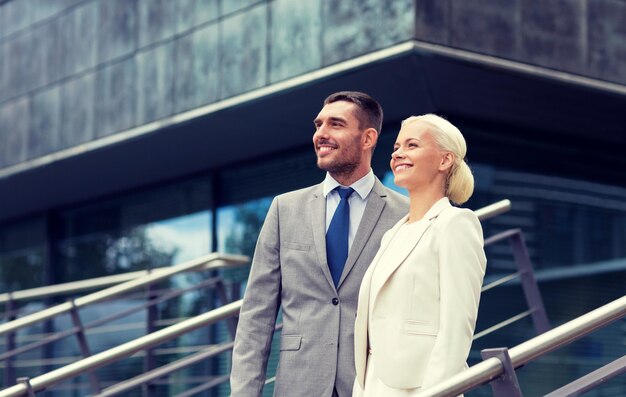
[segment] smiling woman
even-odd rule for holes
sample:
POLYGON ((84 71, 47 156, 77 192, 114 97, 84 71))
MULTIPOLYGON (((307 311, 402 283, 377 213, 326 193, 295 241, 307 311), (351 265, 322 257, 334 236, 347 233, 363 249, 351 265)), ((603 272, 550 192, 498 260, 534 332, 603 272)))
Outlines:
POLYGON ((480 292, 486 264, 481 226, 475 214, 471 211, 450 206, 450 200, 458 204, 465 202, 473 193, 473 176, 464 161, 466 149, 465 141, 459 130, 446 120, 434 115, 406 118, 398 135, 390 163, 396 185, 406 189, 410 198, 410 212, 383 236, 379 251, 365 275, 360 289, 355 330, 355 363, 357 375, 353 393, 354 397, 385 396, 394 397, 415 395, 425 388, 464 370, 469 353, 477 315, 480 292))

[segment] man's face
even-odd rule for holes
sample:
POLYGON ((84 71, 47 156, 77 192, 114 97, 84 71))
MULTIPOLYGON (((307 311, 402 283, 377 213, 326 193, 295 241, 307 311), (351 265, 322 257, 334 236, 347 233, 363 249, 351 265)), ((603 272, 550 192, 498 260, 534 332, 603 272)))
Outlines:
POLYGON ((351 102, 337 101, 324 106, 314 121, 316 130, 313 136, 313 142, 317 158, 317 164, 319 168, 333 175, 348 175, 358 168, 364 160, 363 155, 363 132, 359 127, 359 121, 356 116, 357 106, 351 102))

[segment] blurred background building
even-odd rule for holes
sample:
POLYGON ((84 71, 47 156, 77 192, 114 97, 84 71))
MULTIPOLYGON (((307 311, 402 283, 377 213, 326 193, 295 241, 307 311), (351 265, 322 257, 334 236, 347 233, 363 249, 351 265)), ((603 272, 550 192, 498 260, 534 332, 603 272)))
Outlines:
MULTIPOLYGON (((0 0, 0 293, 178 263, 213 251, 250 254, 273 195, 319 182, 324 176, 316 167, 312 148, 313 120, 327 95, 338 90, 363 90, 378 99, 385 109, 385 126, 374 158, 374 171, 388 186, 393 184, 387 164, 400 121, 410 115, 431 112, 443 115, 461 128, 469 144, 468 160, 476 175, 476 193, 466 207, 476 209, 506 197, 513 202, 512 211, 484 223, 485 236, 516 226, 523 229, 551 322, 557 326, 626 293, 626 3, 622 0, 305 0, 0 0)), ((524 368, 519 374, 524 393, 541 395, 626 353, 626 325, 623 321, 524 368)), ((478 330, 525 308, 518 284, 512 283, 494 296, 483 296, 478 330)), ((71 359, 74 348, 61 343, 40 351, 16 369, 19 375, 32 376, 71 359)), ((470 358, 475 363, 481 348, 516 345, 534 335, 530 320, 478 341, 470 358)), ((159 310, 163 316, 190 317, 216 306, 212 296, 200 294, 159 310)), ((488 278, 513 269, 509 246, 495 245, 488 250, 488 278)), ((227 372, 229 357, 222 357, 196 370, 196 384, 209 374, 227 372)), ((588 395, 623 396, 626 392, 623 376, 588 395)), ((217 327, 197 337, 201 343, 228 338, 223 329, 217 327)), ((142 333, 141 329, 98 340, 105 347, 142 333)), ((111 380, 142 369, 132 364, 108 370, 111 380)), ((245 285, 247 270, 222 275, 245 285)), ((206 395, 228 395, 227 385, 206 395)), ((80 388, 54 395, 84 395, 80 388)), ((162 391, 163 395, 188 387, 184 384, 162 391)), ((491 395, 488 387, 468 395, 491 395)), ((31 311, 50 302, 31 302, 31 311)), ((195 283, 187 277, 177 283, 195 283)))

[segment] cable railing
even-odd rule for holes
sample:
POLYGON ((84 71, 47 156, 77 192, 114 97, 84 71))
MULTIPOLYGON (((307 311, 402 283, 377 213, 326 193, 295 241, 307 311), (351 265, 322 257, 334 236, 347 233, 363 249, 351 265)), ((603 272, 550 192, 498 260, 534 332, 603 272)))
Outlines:
MULTIPOLYGON (((488 382, 499 381, 498 390, 493 385, 495 397, 515 397, 522 396, 515 374, 515 370, 533 360, 581 338, 626 316, 626 295, 616 300, 527 341, 509 349, 487 349, 497 351, 487 352, 483 351, 483 356, 488 358, 481 362, 439 384, 421 392, 419 397, 438 397, 455 396, 471 390, 488 382)), ((550 394, 551 397, 576 395, 584 391, 624 372, 626 367, 626 355, 612 363, 550 394)))

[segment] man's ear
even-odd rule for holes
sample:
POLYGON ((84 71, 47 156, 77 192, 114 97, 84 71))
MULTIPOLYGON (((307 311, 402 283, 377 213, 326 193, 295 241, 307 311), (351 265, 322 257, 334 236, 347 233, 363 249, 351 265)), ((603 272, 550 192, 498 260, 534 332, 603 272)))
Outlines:
POLYGON ((366 150, 370 150, 374 147, 375 147, 377 142, 378 136, 379 135, 376 129, 372 128, 367 128, 363 133, 362 138, 363 136, 363 149, 366 150))
POLYGON ((444 152, 442 155, 440 163, 439 168, 440 171, 444 171, 450 169, 454 163, 455 157, 455 155, 451 152, 444 152))

